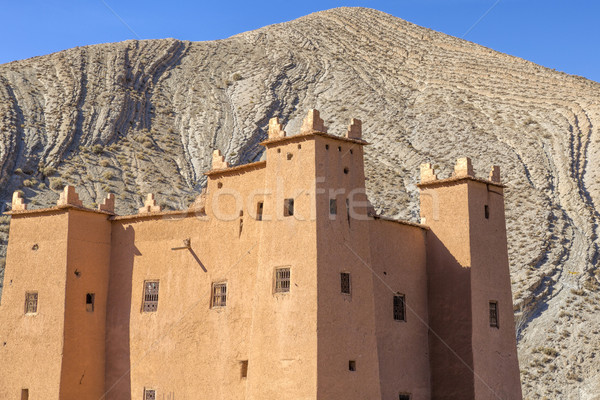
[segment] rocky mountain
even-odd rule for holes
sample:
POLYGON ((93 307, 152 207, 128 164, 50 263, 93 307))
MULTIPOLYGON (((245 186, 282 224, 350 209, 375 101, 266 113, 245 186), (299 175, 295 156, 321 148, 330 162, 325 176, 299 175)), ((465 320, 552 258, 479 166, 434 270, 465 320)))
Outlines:
MULTIPOLYGON (((222 150, 232 165, 260 159, 268 118, 279 115, 289 133, 296 131, 307 108, 319 108, 331 133, 342 134, 351 116, 363 120, 363 134, 369 142, 366 161, 369 197, 379 212, 396 217, 418 221, 418 165, 431 161, 443 177, 449 176, 456 157, 471 156, 478 176, 485 176, 491 164, 500 164, 506 191, 510 259, 524 394, 529 398, 591 399, 600 389, 600 323, 598 251, 598 204, 600 196, 600 83, 571 76, 459 39, 426 29, 372 9, 338 8, 213 42, 189 42, 170 39, 135 41, 81 47, 0 66, 0 208, 5 209, 13 190, 22 189, 32 208, 54 204, 63 185, 72 183, 89 206, 101 201, 106 192, 117 193, 118 213, 131 213, 142 205, 142 194, 154 192, 164 207, 183 208, 200 192, 213 148, 222 150)), ((1 217, 0 238, 5 252, 9 217, 1 217)))

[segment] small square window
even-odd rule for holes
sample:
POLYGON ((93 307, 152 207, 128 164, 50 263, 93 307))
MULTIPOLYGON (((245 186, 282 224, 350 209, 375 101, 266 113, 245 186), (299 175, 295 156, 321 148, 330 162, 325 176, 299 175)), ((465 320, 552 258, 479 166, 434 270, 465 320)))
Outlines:
POLYGON ((248 360, 244 360, 240 362, 241 372, 241 378, 247 378, 248 368, 248 360))
POLYGON ((277 268, 275 271, 275 293, 285 293, 290 291, 290 278, 291 274, 290 272, 290 268, 277 268))
POLYGON ((405 308, 405 296, 400 294, 399 295, 395 295, 393 301, 393 314, 394 320, 401 321, 406 321, 405 308))
POLYGON ((291 199, 285 199, 284 202, 284 216, 293 216, 294 214, 294 199, 290 198, 291 199))
POLYGON ((399 395, 399 400, 409 400, 411 399, 411 395, 409 394, 404 393, 399 395))
POLYGON ((94 311, 95 295, 94 293, 87 293, 86 296, 86 311, 88 312, 92 312, 94 311))
POLYGON ((351 292, 350 273, 341 272, 340 276, 341 282, 341 293, 344 294, 351 294, 351 292))
POLYGON ((28 314, 33 314, 37 313, 38 301, 38 293, 36 292, 28 292, 26 293, 25 306, 25 313, 28 314))
POLYGON ((489 315, 490 327, 492 327, 499 328, 498 311, 497 302, 493 301, 489 301, 489 315))
POLYGON ((212 293, 212 307, 225 307, 227 300, 227 283, 214 283, 212 293))
POLYGON ((349 360, 349 371, 356 371, 356 361, 354 360, 349 360))
POLYGON ((144 295, 143 308, 143 312, 157 312, 159 289, 159 281, 144 281, 144 295))
POLYGON ((258 221, 262 221, 263 211, 264 203, 262 202, 258 202, 257 205, 257 211, 256 218, 258 221))
POLYGON ((337 200, 335 199, 330 199, 329 202, 329 211, 330 215, 336 215, 337 213, 337 200))
POLYGON ((152 389, 144 389, 144 400, 156 400, 156 390, 152 389))

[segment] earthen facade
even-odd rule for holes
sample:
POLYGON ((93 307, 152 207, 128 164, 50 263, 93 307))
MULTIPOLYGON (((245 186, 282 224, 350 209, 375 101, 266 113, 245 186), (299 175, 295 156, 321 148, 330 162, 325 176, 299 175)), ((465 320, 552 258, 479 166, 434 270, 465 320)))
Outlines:
POLYGON ((3 296, 0 311, 0 399, 251 399, 258 400, 339 399, 521 399, 506 240, 503 190, 497 166, 486 179, 475 178, 469 158, 459 160, 450 179, 438 179, 430 164, 421 166, 421 225, 377 216, 366 199, 361 122, 353 119, 344 137, 329 135, 317 111, 311 109, 297 135, 287 136, 276 118, 270 121, 264 161, 229 168, 220 152, 215 152, 205 191, 188 210, 163 212, 150 194, 137 215, 115 216, 113 195, 95 210, 84 208, 73 187, 66 187, 56 207, 29 211, 19 192, 14 194, 3 296))

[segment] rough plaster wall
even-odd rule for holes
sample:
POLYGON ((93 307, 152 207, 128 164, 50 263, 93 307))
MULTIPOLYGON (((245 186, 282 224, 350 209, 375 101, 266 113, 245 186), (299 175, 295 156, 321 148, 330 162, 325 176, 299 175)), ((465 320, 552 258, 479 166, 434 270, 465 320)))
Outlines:
MULTIPOLYGON (((260 159, 262 148, 256 144, 265 137, 267 119, 278 114, 289 132, 296 131, 307 108, 318 107, 332 132, 342 133, 350 117, 362 118, 366 138, 373 143, 366 152, 367 184, 371 200, 380 212, 416 221, 418 213, 416 183, 419 163, 430 161, 441 168, 446 177, 457 156, 472 156, 477 174, 483 176, 492 163, 501 165, 506 190, 508 237, 515 304, 525 312, 517 312, 525 396, 585 395, 600 390, 594 358, 600 334, 596 286, 598 200, 600 139, 598 130, 600 85, 423 28, 371 9, 339 8, 213 42, 187 42, 170 39, 126 42, 83 47, 0 66, 0 198, 6 203, 12 191, 21 188, 34 208, 55 202, 60 185, 74 183, 86 204, 98 203, 107 191, 118 193, 117 208, 120 213, 131 212, 141 205, 143 192, 154 191, 164 207, 183 207, 203 185, 212 150, 219 147, 233 164, 260 159), (558 352, 557 356, 545 356, 544 346, 558 352)), ((7 219, 1 220, 0 235, 3 250, 7 239, 7 219)))

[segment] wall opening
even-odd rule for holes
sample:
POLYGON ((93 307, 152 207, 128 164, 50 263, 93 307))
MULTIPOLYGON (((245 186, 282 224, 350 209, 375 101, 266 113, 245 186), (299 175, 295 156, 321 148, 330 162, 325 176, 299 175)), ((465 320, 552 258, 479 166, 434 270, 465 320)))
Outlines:
POLYGON ((402 294, 398 294, 394 296, 393 303, 393 314, 394 320, 399 321, 406 321, 405 304, 405 295, 402 294))
POLYGON ((152 281, 144 281, 144 289, 143 312, 157 312, 159 289, 159 281, 154 280, 152 281))
POLYGON ((262 202, 258 202, 257 205, 256 214, 256 218, 258 221, 262 221, 263 211, 264 203, 262 202))
POLYGON ((343 171, 345 173, 343 174, 348 174, 349 172, 349 168, 347 167, 345 167, 343 171))
POLYGON ((220 190, 223 186, 223 183, 222 182, 218 182, 217 185, 217 186, 220 190))
POLYGON ((38 293, 36 292, 26 292, 25 305, 25 314, 35 314, 37 313, 38 303, 38 293))
POLYGON ((338 146, 338 152, 341 152, 342 151, 342 147, 340 146, 338 146))
POLYGON ((330 149, 329 148, 329 146, 327 143, 325 146, 326 150, 330 149))
POLYGON ((341 284, 341 293, 344 294, 351 294, 351 290, 350 273, 343 272, 340 274, 341 284))
POLYGON ((486 219, 489 219, 489 207, 490 206, 486 205, 484 207, 484 214, 486 219))
POLYGON ((212 307, 225 307, 227 302, 227 284, 223 282, 224 283, 213 283, 212 293, 212 297, 211 301, 212 303, 212 307))
POLYGON ((356 371, 356 361, 354 360, 349 360, 349 371, 356 371))
POLYGON ((399 400, 409 400, 411 399, 411 395, 407 393, 401 393, 399 396, 399 400))
POLYGON ((241 236, 243 229, 243 211, 240 211, 239 226, 239 230, 238 237, 242 237, 241 236))
POLYGON ((242 379, 247 378, 248 368, 248 360, 244 360, 240 362, 241 373, 241 377, 242 379))
POLYGON ((490 301, 489 304, 489 319, 490 327, 492 327, 499 328, 498 311, 498 305, 496 301, 490 301))
POLYGON ((293 154, 291 153, 287 153, 286 157, 288 161, 289 160, 292 160, 293 156, 293 154))
POLYGON ((275 293, 286 293, 290 291, 290 284, 291 272, 289 267, 282 268, 275 268, 275 293))
POLYGON ((301 149, 301 144, 298 144, 297 148, 300 149, 301 149))
POLYGON ((346 203, 347 217, 348 224, 350 227, 350 206, 349 199, 346 199, 346 203))
POLYGON ((21 392, 21 400, 29 400, 29 390, 24 388, 21 392))
POLYGON ((94 311, 95 295, 94 293, 87 293, 86 296, 86 311, 88 312, 92 312, 94 311))
POLYGON ((330 215, 336 215, 337 213, 337 200, 335 199, 330 199, 329 202, 329 211, 330 215))
POLYGON ((293 216, 294 214, 294 199, 290 198, 291 199, 285 199, 284 202, 284 216, 293 216))

